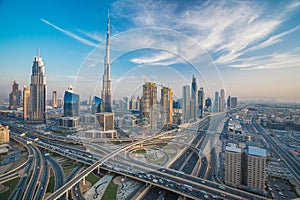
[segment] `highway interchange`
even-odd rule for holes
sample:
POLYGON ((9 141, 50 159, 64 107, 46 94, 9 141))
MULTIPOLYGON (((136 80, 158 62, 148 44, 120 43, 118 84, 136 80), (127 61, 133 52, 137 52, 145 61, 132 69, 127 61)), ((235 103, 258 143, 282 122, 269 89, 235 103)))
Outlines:
MULTIPOLYGON (((148 184, 150 188, 143 199, 157 199, 161 194, 166 199, 175 199, 181 195, 192 199, 215 198, 221 197, 225 199, 265 199, 263 197, 223 185, 220 181, 215 181, 217 167, 215 163, 216 159, 216 153, 213 147, 209 156, 203 154, 203 143, 210 143, 211 134, 207 134, 207 130, 214 131, 216 130, 223 117, 214 116, 216 117, 209 117, 201 122, 193 124, 188 128, 191 130, 182 130, 180 134, 196 130, 195 138, 191 142, 182 152, 169 166, 169 168, 148 163, 147 164, 134 160, 120 156, 120 152, 127 148, 132 148, 135 144, 124 145, 120 150, 113 152, 98 148, 102 155, 95 155, 80 149, 71 147, 72 145, 81 143, 73 139, 55 136, 32 131, 24 137, 19 135, 28 130, 7 122, 11 129, 11 138, 16 141, 23 144, 28 150, 30 155, 26 163, 26 172, 33 174, 28 181, 29 176, 21 177, 20 182, 14 191, 24 191, 12 193, 24 194, 22 198, 13 195, 10 199, 40 199, 45 198, 45 192, 49 177, 49 166, 53 169, 55 177, 55 189, 58 195, 47 197, 47 199, 65 198, 64 194, 70 190, 73 197, 77 199, 82 199, 82 195, 79 191, 78 182, 94 170, 100 168, 138 180, 148 184), (73 160, 91 166, 88 172, 81 167, 71 176, 68 180, 64 181, 62 169, 50 156, 45 156, 45 152, 42 153, 40 149, 56 153, 73 160), (29 181, 26 188, 24 183, 29 181), (186 186, 193 187, 191 190, 186 186), (210 128, 215 126, 214 130, 210 128), (153 196, 158 194, 157 198, 153 196), (61 189, 65 186, 66 189, 61 189)), ((158 136, 147 139, 147 142, 157 140, 158 136)), ((177 134, 174 130, 167 134, 177 134)), ((146 141, 141 142, 137 141, 136 144, 141 144, 146 141)))

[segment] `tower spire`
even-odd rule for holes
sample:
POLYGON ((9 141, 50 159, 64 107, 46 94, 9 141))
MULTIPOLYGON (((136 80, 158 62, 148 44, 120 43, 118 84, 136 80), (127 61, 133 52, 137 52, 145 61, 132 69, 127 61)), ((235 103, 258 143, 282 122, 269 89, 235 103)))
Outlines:
POLYGON ((104 61, 104 72, 103 76, 102 95, 102 102, 103 107, 102 111, 107 112, 112 112, 111 103, 111 92, 112 94, 110 75, 110 66, 111 68, 110 61, 110 22, 109 9, 108 11, 107 32, 106 43, 106 49, 104 61))
POLYGON ((41 48, 37 47, 37 57, 40 57, 40 49, 41 48))

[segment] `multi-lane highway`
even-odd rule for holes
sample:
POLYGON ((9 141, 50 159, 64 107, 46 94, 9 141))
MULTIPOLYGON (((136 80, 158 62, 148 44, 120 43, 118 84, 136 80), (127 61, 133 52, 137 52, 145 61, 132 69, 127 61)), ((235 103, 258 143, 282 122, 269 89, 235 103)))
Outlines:
MULTIPOLYGON (((121 168, 116 168, 113 163, 107 164, 107 162, 103 163, 101 167, 104 169, 125 175, 144 182, 150 183, 166 190, 169 190, 178 194, 193 198, 201 198, 201 194, 203 196, 202 190, 206 190, 207 194, 214 195, 226 195, 226 198, 238 199, 238 198, 242 197, 250 199, 255 198, 261 199, 262 197, 232 188, 224 187, 224 190, 219 188, 220 184, 215 183, 208 181, 204 184, 201 183, 202 179, 172 170, 161 167, 159 171, 156 165, 146 164, 136 161, 137 162, 127 162, 123 160, 113 162, 120 162, 119 166, 120 165, 124 166, 121 168), (192 190, 190 191, 189 187, 192 187, 192 190), (178 185, 175 183, 181 183, 178 185), (127 169, 125 171, 122 169, 127 169)), ((44 140, 40 139, 40 140, 32 142, 40 147, 60 154, 70 158, 77 161, 85 163, 90 165, 96 162, 96 165, 91 165, 96 168, 99 164, 95 161, 98 160, 92 155, 81 155, 84 153, 79 151, 73 150, 63 149, 59 145, 51 144, 46 143, 50 140, 44 140)), ((76 176, 78 181, 80 180, 89 173, 86 173, 81 176, 83 177, 76 176)), ((26 136, 27 140, 32 141, 32 137, 26 136)), ((119 152, 109 154, 110 156, 119 154, 119 152)), ((68 188, 72 188, 74 183, 72 183, 68 188)), ((155 138, 147 138, 150 140, 155 138)), ((61 190, 66 192, 66 189, 61 190)), ((166 194, 165 196, 171 196, 166 194)), ((130 148, 129 144, 127 147, 130 148)))
POLYGON ((270 135, 270 133, 261 126, 255 122, 253 124, 257 131, 262 134, 262 135, 269 145, 272 151, 285 163, 287 167, 294 176, 295 180, 300 184, 300 164, 299 160, 294 157, 286 148, 286 147, 270 135))

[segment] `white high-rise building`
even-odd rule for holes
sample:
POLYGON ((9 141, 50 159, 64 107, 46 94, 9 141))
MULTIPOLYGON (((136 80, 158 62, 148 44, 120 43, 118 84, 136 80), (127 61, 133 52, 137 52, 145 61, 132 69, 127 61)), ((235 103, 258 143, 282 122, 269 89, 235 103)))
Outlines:
POLYGON ((191 113, 190 108, 191 110, 190 102, 191 104, 190 90, 190 86, 188 85, 184 86, 183 85, 183 89, 182 96, 183 94, 182 103, 182 112, 183 122, 185 123, 189 122, 191 117, 191 113))
POLYGON ((214 107, 213 106, 214 112, 219 112, 219 93, 220 92, 216 91, 215 92, 214 107))
POLYGON ((30 115, 29 117, 30 121, 39 121, 41 122, 46 120, 46 81, 44 64, 41 57, 40 57, 38 52, 38 55, 34 57, 34 61, 33 62, 31 79, 30 90, 30 103, 31 101, 30 108, 30 115))

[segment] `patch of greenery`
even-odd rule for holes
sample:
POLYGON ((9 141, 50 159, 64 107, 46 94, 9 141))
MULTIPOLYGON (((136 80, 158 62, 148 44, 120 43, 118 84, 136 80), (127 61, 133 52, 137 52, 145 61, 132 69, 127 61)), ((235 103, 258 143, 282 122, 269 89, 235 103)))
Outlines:
POLYGON ((139 149, 132 152, 134 153, 141 154, 145 154, 146 152, 146 150, 144 149, 139 149))
POLYGON ((48 192, 52 193, 54 190, 54 176, 52 168, 50 168, 50 177, 47 188, 46 192, 48 192))
POLYGON ((154 161, 151 162, 154 164, 160 164, 165 161, 166 157, 165 159, 165 156, 162 156, 162 157, 154 161))
POLYGON ((5 200, 9 198, 10 194, 11 194, 18 183, 19 182, 19 178, 15 178, 13 179, 8 181, 3 184, 4 185, 7 187, 8 187, 10 188, 6 191, 2 193, 0 193, 1 195, 1 199, 5 200))
POLYGON ((92 185, 93 185, 98 182, 100 178, 98 177, 92 173, 91 173, 87 176, 86 180, 90 182, 91 184, 92 185))
POLYGON ((108 186, 106 190, 101 199, 102 200, 115 200, 117 195, 118 185, 114 184, 113 181, 111 181, 108 186))
POLYGON ((78 163, 70 161, 65 161, 67 162, 63 162, 62 164, 65 177, 67 177, 73 170, 75 168, 78 166, 78 163))

